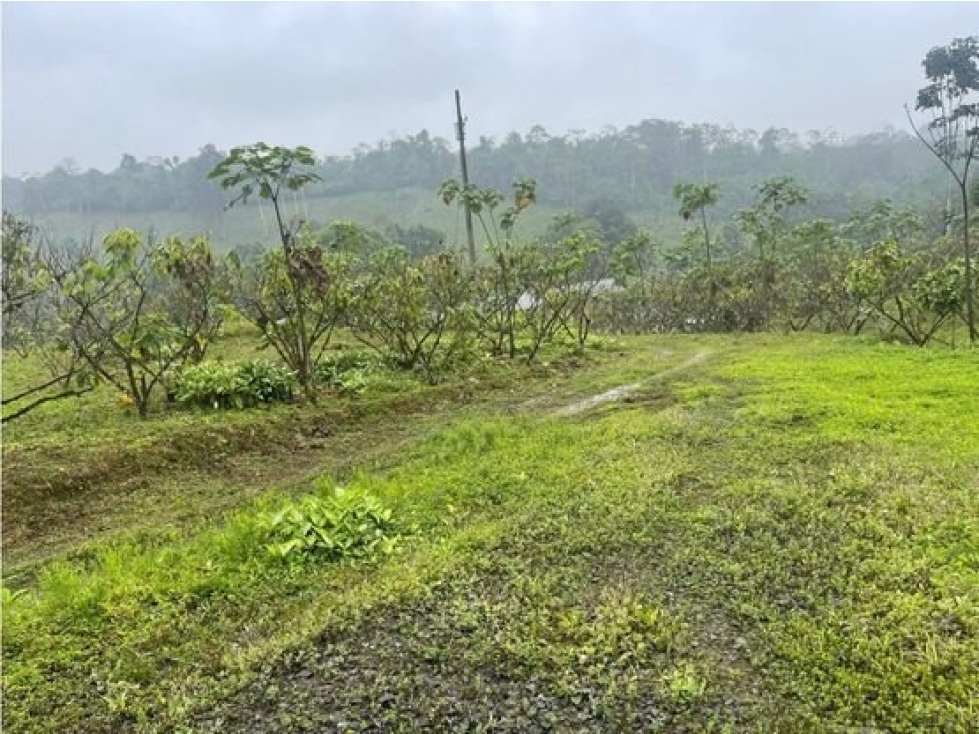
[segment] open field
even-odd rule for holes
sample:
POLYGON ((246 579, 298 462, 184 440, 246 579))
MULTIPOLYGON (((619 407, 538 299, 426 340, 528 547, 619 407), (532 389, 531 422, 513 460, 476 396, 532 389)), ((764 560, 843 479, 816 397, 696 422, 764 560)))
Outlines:
MULTIPOLYGON (((251 732, 414 731, 697 732, 976 731, 979 718, 979 358, 975 351, 917 350, 855 338, 749 335, 602 338, 580 358, 553 352, 534 367, 491 361, 433 387, 398 373, 376 374, 361 397, 326 397, 320 404, 220 413, 172 412, 140 422, 105 391, 50 407, 4 429, 3 717, 9 732, 230 731, 251 732), (375 499, 390 512, 392 544, 351 562, 283 561, 268 552, 265 522, 291 498, 332 496, 335 486, 375 499), (634 386, 605 400, 588 399, 624 385, 634 386)), ((3 377, 9 388, 28 367, 8 358, 3 377)), ((245 335, 222 346, 232 356, 248 354, 245 335)))

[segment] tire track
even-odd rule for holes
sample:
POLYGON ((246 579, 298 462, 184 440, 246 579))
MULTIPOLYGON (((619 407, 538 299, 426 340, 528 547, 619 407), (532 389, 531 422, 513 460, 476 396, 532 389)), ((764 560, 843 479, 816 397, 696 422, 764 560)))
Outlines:
POLYGON ((670 377, 703 362, 712 353, 708 350, 703 350, 681 363, 640 381, 620 386, 594 396, 566 405, 551 414, 555 417, 566 417, 580 414, 605 403, 618 401, 633 394, 648 383, 670 377))

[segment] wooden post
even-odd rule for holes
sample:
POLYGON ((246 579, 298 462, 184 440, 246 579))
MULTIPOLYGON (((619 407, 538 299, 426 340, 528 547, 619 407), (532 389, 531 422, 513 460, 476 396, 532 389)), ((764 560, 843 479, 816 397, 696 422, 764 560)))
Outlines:
MULTIPOLYGON (((469 184, 465 144, 465 122, 462 116, 459 90, 455 90, 455 98, 457 114, 457 134, 460 150, 460 159, 462 182, 464 190, 468 189, 469 184)), ((468 203, 464 203, 467 238, 471 266, 476 266, 476 255, 472 217, 468 203)))

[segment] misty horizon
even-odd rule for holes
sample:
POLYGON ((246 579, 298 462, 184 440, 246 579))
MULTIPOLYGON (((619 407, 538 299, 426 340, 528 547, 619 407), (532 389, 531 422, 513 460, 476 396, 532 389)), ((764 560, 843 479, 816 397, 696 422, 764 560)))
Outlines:
POLYGON ((261 140, 274 144, 311 146, 319 156, 346 156, 358 148, 425 130, 454 144, 454 89, 461 90, 471 143, 541 126, 554 136, 579 131, 592 135, 654 119, 710 124, 746 130, 834 131, 848 137, 892 129, 908 131, 903 107, 923 84, 920 62, 927 51, 979 26, 979 9, 961 3, 841 4, 662 3, 640 4, 499 4, 137 3, 115 4, 3 4, 3 173, 16 176, 46 172, 70 158, 80 170, 113 171, 125 153, 142 160, 157 157, 193 157, 206 143, 224 149, 261 140), (866 43, 867 29, 873 29, 874 45, 866 43))
MULTIPOLYGON (((843 145, 878 135, 912 136, 911 130, 900 130, 889 124, 877 129, 844 133, 833 128, 801 131, 775 126, 763 129, 744 128, 707 121, 694 122, 674 120, 657 120, 646 118, 621 126, 605 125, 596 130, 586 130, 575 128, 560 131, 547 129, 546 125, 533 126, 530 130, 510 130, 497 135, 471 133, 472 127, 467 127, 466 139, 467 149, 472 150, 480 143, 480 138, 486 138, 497 148, 503 144, 507 136, 518 133, 525 141, 535 126, 544 128, 549 136, 556 139, 579 134, 582 140, 596 138, 613 130, 619 133, 647 121, 675 123, 690 129, 709 125, 743 134, 753 134, 759 137, 768 129, 786 131, 797 138, 800 145, 804 147, 808 146, 807 135, 818 132, 822 137, 820 142, 843 145)), ((376 150, 384 144, 427 133, 433 141, 441 140, 447 143, 451 153, 456 154, 458 142, 454 137, 454 122, 449 134, 426 128, 376 140, 372 142, 361 141, 349 149, 334 153, 328 153, 312 148, 319 163, 330 159, 352 159, 360 149, 376 150)), ((132 154, 125 151, 115 164, 103 167, 80 165, 74 156, 66 156, 46 170, 16 173, 4 172, 2 176, 21 180, 41 176, 68 165, 73 166, 71 173, 82 173, 92 171, 107 175, 119 169, 122 158, 132 154)), ((184 161, 194 158, 207 146, 213 145, 220 152, 225 153, 233 147, 244 147, 261 141, 276 146, 276 141, 271 140, 257 141, 243 141, 226 146, 218 146, 206 141, 186 154, 172 154, 165 152, 148 153, 144 156, 133 156, 139 163, 151 165, 163 165, 167 160, 184 161)), ((469 125, 473 124, 472 116, 468 115, 469 125)))

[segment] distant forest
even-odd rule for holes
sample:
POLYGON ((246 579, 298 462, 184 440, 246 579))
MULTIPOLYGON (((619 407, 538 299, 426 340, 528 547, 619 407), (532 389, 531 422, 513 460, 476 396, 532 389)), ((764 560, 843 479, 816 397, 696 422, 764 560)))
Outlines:
MULTIPOLYGON (((468 141, 471 178, 479 185, 507 191, 512 180, 525 176, 537 180, 540 203, 579 211, 609 203, 626 212, 643 211, 654 217, 676 216, 672 187, 679 181, 711 181, 719 184, 721 196, 716 212, 722 218, 747 205, 754 195, 752 187, 772 176, 792 176, 810 192, 809 210, 813 215, 842 220, 853 208, 881 198, 931 211, 939 209, 946 180, 941 167, 910 134, 893 130, 848 137, 813 130, 803 136, 781 128, 760 132, 706 124, 693 125, 661 120, 647 120, 623 129, 607 128, 595 135, 576 130, 557 137, 538 125, 525 134, 513 132, 501 140, 476 136, 468 141)), ((220 220, 227 197, 206 175, 225 153, 208 144, 192 159, 154 158, 142 161, 126 154, 113 172, 78 171, 68 162, 43 175, 26 178, 3 177, 3 207, 25 217, 57 213, 80 214, 182 212, 206 222, 220 220)), ((436 191, 441 181, 457 174, 457 142, 422 131, 412 136, 358 147, 349 155, 322 158, 318 168, 323 181, 308 187, 302 196, 316 199, 370 192, 386 192, 409 188, 436 191)))

